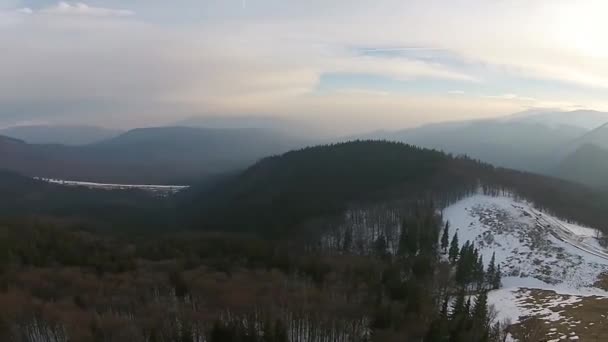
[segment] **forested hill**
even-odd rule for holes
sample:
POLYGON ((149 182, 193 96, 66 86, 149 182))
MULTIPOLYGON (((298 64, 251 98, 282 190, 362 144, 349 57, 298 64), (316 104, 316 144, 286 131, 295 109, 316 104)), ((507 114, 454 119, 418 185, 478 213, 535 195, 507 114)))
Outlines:
POLYGON ((277 236, 294 233, 294 229, 309 220, 338 214, 349 206, 357 203, 376 202, 394 199, 419 200, 426 197, 446 204, 477 190, 480 183, 493 191, 507 190, 512 191, 561 216, 600 227, 608 217, 601 208, 608 200, 605 195, 596 193, 584 187, 555 179, 511 170, 497 168, 463 157, 456 157, 436 151, 393 142, 379 141, 355 141, 346 143, 313 147, 264 159, 244 172, 213 187, 202 190, 194 188, 184 195, 189 199, 181 204, 184 215, 196 228, 210 230, 255 232, 277 236))

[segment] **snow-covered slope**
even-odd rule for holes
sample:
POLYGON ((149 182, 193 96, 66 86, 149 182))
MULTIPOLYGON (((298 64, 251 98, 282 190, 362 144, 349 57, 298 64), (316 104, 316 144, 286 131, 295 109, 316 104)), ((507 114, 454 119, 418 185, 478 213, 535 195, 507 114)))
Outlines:
MULTIPOLYGON (((451 223, 452 231, 457 230, 461 246, 468 240, 475 243, 487 265, 494 252, 503 272, 503 288, 489 293, 489 301, 498 309, 498 319, 509 319, 516 324, 522 317, 533 316, 550 323, 561 324, 571 318, 563 311, 569 308, 578 308, 576 303, 587 298, 607 298, 608 292, 594 286, 601 274, 608 271, 608 253, 598 242, 596 230, 564 221, 535 209, 531 203, 516 200, 511 197, 494 197, 482 195, 476 195, 459 201, 443 210, 444 219, 451 223)), ((574 325, 563 332, 567 337, 576 330, 574 325)), ((547 337, 553 332, 561 337, 555 330, 547 331, 547 337)))
POLYGON ((470 241, 475 243, 487 263, 495 251, 497 260, 501 265, 504 274, 503 283, 508 287, 522 287, 529 286, 567 291, 578 293, 586 292, 597 293, 597 289, 591 288, 600 274, 608 269, 608 253, 597 243, 596 230, 565 222, 535 209, 530 203, 518 202, 509 197, 493 197, 481 195, 476 195, 458 202, 444 210, 444 216, 458 232, 460 242, 470 241))

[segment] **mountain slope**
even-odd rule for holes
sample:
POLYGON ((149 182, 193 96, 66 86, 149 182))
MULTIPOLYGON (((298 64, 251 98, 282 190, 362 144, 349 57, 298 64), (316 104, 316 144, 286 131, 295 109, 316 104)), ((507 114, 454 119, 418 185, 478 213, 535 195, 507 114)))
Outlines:
POLYGON ((89 150, 98 152, 111 154, 116 159, 130 159, 140 157, 147 157, 151 159, 170 160, 190 160, 194 158, 205 159, 214 158, 237 162, 249 161, 266 155, 285 151, 298 145, 287 136, 276 132, 260 129, 214 129, 179 127, 160 127, 158 128, 145 128, 132 130, 115 138, 101 142, 89 147, 89 150))
POLYGON ((608 149, 608 120, 607 122, 593 130, 589 132, 580 138, 575 142, 578 147, 583 145, 590 144, 595 145, 604 149, 608 149))
POLYGON ((593 187, 604 190, 608 188, 608 150, 599 147, 591 144, 585 144, 573 152, 568 155, 558 163, 554 170, 556 176, 575 181, 593 187))
POLYGON ((551 173, 559 177, 602 189, 608 189, 608 156, 608 123, 606 123, 571 141, 557 149, 554 156, 555 160, 553 164, 549 169, 551 173))
POLYGON ((608 269, 608 251, 599 245, 596 230, 565 222, 535 208, 531 203, 506 196, 495 197, 484 195, 474 195, 449 206, 443 211, 444 219, 449 221, 454 229, 458 232, 459 240, 463 245, 466 240, 475 243, 479 250, 487 264, 495 252, 497 263, 501 264, 503 275, 503 285, 510 287, 539 287, 550 289, 558 289, 563 292, 592 293, 608 294, 593 287, 599 276, 608 269))
POLYGON ((268 116, 224 116, 208 116, 197 116, 178 121, 173 125, 178 126, 198 128, 225 129, 254 129, 269 130, 297 136, 310 136, 315 135, 315 129, 311 126, 303 122, 292 119, 268 116))
POLYGON ((519 340, 526 341, 525 334, 533 333, 545 340, 551 341, 572 340, 592 341, 607 334, 602 322, 606 319, 597 313, 608 309, 608 292, 600 284, 608 268, 608 251, 600 244, 596 230, 561 220, 534 207, 532 203, 506 195, 496 197, 477 194, 454 203, 443 210, 443 217, 450 222, 452 228, 458 235, 461 247, 468 241, 474 244, 488 267, 493 254, 502 272, 502 288, 491 292, 488 297, 489 303, 496 308, 499 322, 507 319, 513 324, 510 330, 519 340))
POLYGON ((367 137, 377 139, 384 139, 403 142, 429 148, 439 149, 448 153, 461 154, 466 154, 473 158, 499 166, 538 172, 546 170, 550 157, 554 153, 556 148, 568 143, 584 134, 586 130, 582 128, 571 126, 560 126, 552 127, 535 122, 508 120, 480 120, 476 121, 455 122, 429 125, 417 128, 394 132, 386 132, 379 134, 374 134, 367 137))
POLYGON ((164 127, 132 130, 117 137, 94 144, 79 146, 49 145, 35 145, 13 140, 3 139, 0 144, 0 168, 8 169, 31 176, 95 182, 141 184, 186 183, 218 173, 228 172, 248 165, 265 156, 284 152, 293 148, 303 146, 305 142, 269 131, 252 129, 244 130, 226 130, 177 127, 164 127))
POLYGON ((566 217, 590 224, 594 224, 608 219, 603 206, 608 203, 608 198, 584 187, 555 179, 526 173, 496 168, 464 158, 455 158, 439 152, 396 143, 375 141, 357 141, 347 143, 309 148, 265 159, 240 174, 225 180, 218 185, 199 190, 196 186, 183 193, 188 199, 187 203, 182 204, 183 216, 190 219, 196 227, 209 230, 223 230, 246 231, 280 236, 298 231, 302 224, 312 219, 337 215, 353 205, 399 199, 417 200, 430 197, 441 203, 447 203, 477 190, 480 183, 496 189, 508 189, 566 217), (576 208, 571 203, 580 203, 576 208))
POLYGON ((441 153, 395 143, 373 142, 353 142, 339 145, 313 147, 298 151, 289 152, 281 156, 266 158, 236 177, 226 180, 219 185, 200 192, 196 187, 188 191, 190 202, 185 204, 185 210, 198 217, 206 229, 233 230, 247 230, 255 232, 286 232, 288 228, 310 217, 330 215, 342 210, 347 202, 365 199, 393 185, 404 183, 413 184, 417 182, 428 185, 433 181, 436 173, 445 168, 447 160, 441 153))
POLYGON ((552 128, 563 126, 569 126, 581 128, 585 130, 592 130, 608 122, 608 113, 604 112, 589 110, 564 111, 552 110, 544 110, 531 110, 519 113, 503 118, 503 121, 512 122, 519 122, 539 124, 552 128))
POLYGON ((94 143, 114 137, 120 134, 121 130, 116 130, 92 126, 63 126, 59 125, 55 126, 47 125, 31 125, 29 126, 18 126, 2 129, 0 129, 0 135, 6 136, 22 140, 31 144, 51 144, 74 145, 82 145, 94 143))

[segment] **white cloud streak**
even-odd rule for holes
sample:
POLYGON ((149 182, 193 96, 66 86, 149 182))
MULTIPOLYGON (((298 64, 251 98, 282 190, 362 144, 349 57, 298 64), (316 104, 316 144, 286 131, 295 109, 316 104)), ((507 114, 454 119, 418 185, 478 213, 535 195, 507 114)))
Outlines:
POLYGON ((41 13, 57 15, 76 15, 93 16, 104 17, 108 16, 127 17, 136 14, 132 11, 123 9, 115 9, 99 7, 93 7, 81 2, 71 3, 61 1, 55 6, 43 10, 41 13))

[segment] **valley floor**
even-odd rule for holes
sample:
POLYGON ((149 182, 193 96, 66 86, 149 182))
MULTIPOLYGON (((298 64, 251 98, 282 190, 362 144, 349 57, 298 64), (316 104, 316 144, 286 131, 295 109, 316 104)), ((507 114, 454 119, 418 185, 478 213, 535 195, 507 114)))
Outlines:
POLYGON ((468 240, 476 244, 487 266, 494 252, 497 263, 501 265, 504 287, 489 294, 489 301, 497 311, 497 320, 511 320, 512 335, 519 340, 538 340, 561 341, 566 340, 599 341, 608 340, 607 318, 608 312, 608 293, 602 285, 608 272, 608 253, 598 242, 599 235, 595 230, 564 221, 538 210, 530 203, 516 200, 510 196, 493 197, 482 195, 476 195, 460 201, 445 209, 443 215, 457 231, 461 245, 468 240))
POLYGON ((50 183, 68 186, 75 186, 84 187, 92 189, 113 190, 125 190, 136 189, 150 192, 165 196, 171 194, 173 194, 188 188, 190 186, 178 185, 160 185, 138 184, 117 184, 103 183, 87 182, 63 180, 56 179, 35 177, 35 179, 50 183))

